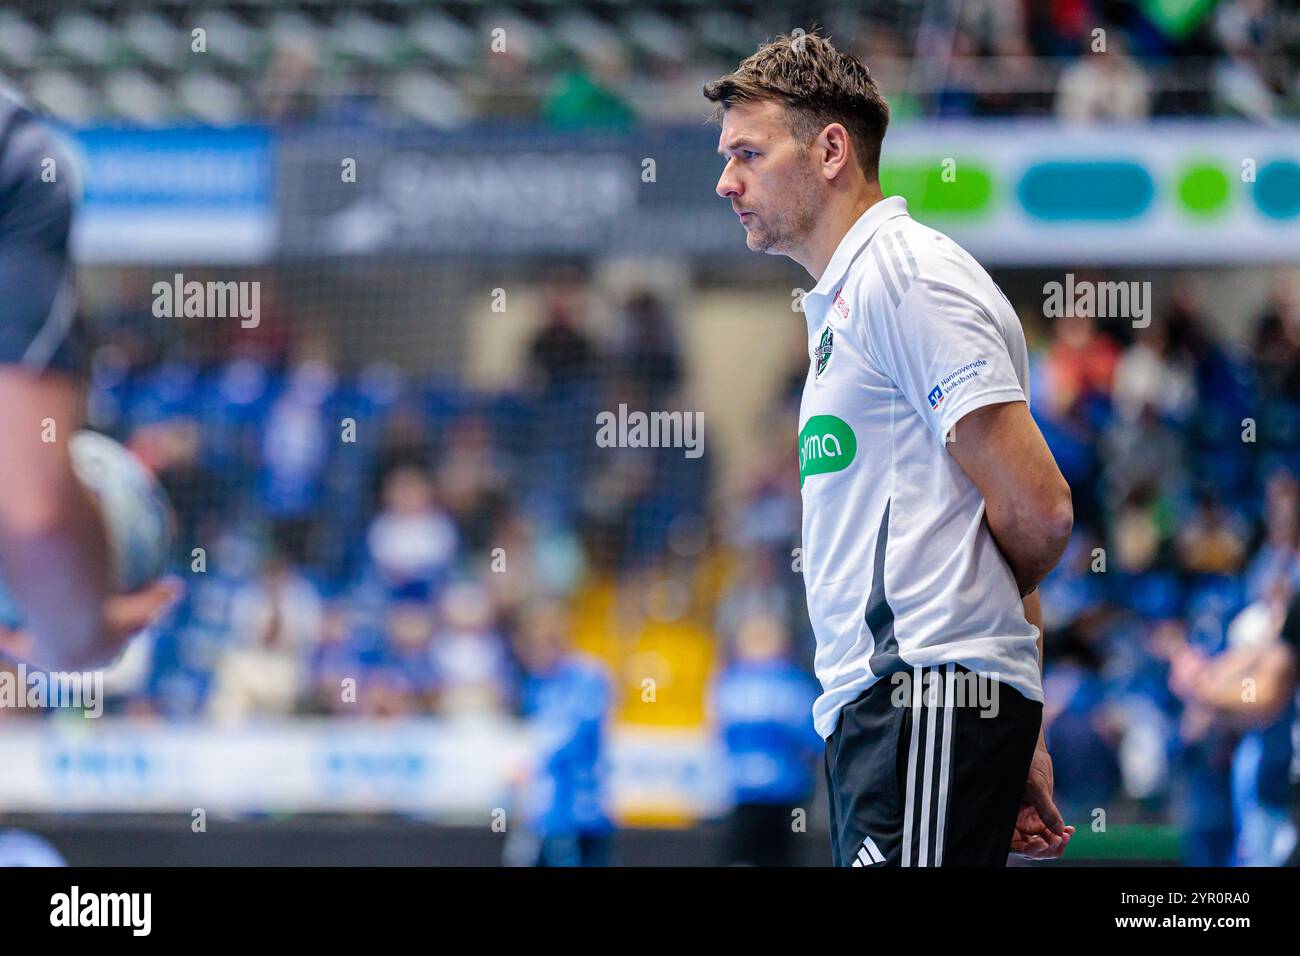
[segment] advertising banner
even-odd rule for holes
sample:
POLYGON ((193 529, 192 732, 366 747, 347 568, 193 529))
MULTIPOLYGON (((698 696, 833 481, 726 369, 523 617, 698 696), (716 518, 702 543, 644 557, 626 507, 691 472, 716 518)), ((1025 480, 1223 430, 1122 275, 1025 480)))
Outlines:
POLYGON ((275 158, 271 132, 254 126, 228 129, 160 129, 93 128, 79 131, 70 143, 82 181, 83 196, 74 224, 73 245, 80 261, 94 263, 176 262, 253 263, 265 259, 275 248, 276 210, 274 200, 275 158))
MULTIPOLYGON (((494 810, 515 808, 514 789, 529 752, 528 734, 513 722, 495 721, 446 723, 432 718, 394 721, 276 720, 228 726, 77 719, 5 723, 0 739, 0 812, 80 812, 189 813, 196 809, 230 814, 336 812, 403 813, 449 822, 489 822, 494 810)), ((621 727, 612 734, 608 756, 611 809, 622 819, 656 822, 682 822, 712 815, 727 805, 725 760, 704 732, 621 727)))
MULTIPOLYGON (((985 263, 995 265, 1259 264, 1300 260, 1300 125, 1261 126, 1230 122, 1158 122, 1131 127, 1069 126, 1050 121, 986 121, 901 124, 886 136, 881 178, 885 193, 904 195, 914 217, 952 235, 985 263)), ((729 203, 713 194, 723 164, 717 153, 717 127, 701 127, 625 135, 518 132, 435 134, 306 133, 285 138, 280 150, 281 252, 288 256, 385 254, 471 259, 485 255, 633 253, 738 256, 749 254, 729 203)))

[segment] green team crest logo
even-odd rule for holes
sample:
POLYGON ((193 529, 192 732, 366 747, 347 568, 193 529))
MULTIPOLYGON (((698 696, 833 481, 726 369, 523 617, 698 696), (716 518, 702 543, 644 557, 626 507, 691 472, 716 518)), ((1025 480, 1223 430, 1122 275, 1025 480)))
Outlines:
POLYGON ((808 475, 831 473, 842 470, 853 462, 857 449, 857 439, 851 427, 841 419, 832 415, 818 415, 809 418, 799 433, 799 467, 801 488, 808 475))
POLYGON ((814 351, 814 355, 816 362, 816 377, 820 378, 829 363, 834 343, 833 328, 828 324, 821 334, 819 342, 814 351))

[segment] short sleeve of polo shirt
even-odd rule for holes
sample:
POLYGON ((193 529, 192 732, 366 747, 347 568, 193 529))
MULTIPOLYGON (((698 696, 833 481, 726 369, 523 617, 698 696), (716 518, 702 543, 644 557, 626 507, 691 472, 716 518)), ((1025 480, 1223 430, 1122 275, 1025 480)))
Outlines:
POLYGON ((871 332, 871 349, 879 364, 940 442, 955 424, 969 412, 986 405, 1027 400, 1004 336, 987 309, 970 293, 923 275, 915 276, 897 306, 882 308, 871 332))

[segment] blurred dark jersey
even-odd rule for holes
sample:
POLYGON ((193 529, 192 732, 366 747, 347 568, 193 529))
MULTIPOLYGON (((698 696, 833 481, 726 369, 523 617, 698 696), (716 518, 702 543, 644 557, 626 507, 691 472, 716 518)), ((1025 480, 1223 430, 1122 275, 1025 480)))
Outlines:
POLYGON ((1281 640, 1289 646, 1298 663, 1300 663, 1300 594, 1297 594, 1290 603, 1281 631, 1281 640))
POLYGON ((11 92, 0 84, 0 363, 74 372, 81 371, 85 356, 79 337, 74 331, 76 302, 69 245, 69 235, 78 178, 71 159, 48 127, 11 92))

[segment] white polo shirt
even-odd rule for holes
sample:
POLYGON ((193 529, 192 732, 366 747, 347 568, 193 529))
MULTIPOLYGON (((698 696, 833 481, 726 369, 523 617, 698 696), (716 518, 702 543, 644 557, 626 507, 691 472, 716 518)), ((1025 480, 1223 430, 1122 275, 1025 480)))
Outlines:
POLYGON ((1014 577, 986 525, 984 499, 945 447, 945 436, 965 414, 983 405, 1028 400, 1028 351, 1017 315, 985 270, 951 239, 909 218, 904 198, 890 197, 867 209, 841 241, 820 281, 804 299, 810 361, 799 417, 799 461, 803 503, 802 556, 809 611, 817 642, 815 669, 824 691, 814 705, 814 724, 824 738, 834 732, 840 709, 882 677, 900 670, 954 662, 1010 685, 1031 699, 1042 701, 1035 628, 1027 622, 1014 577))

